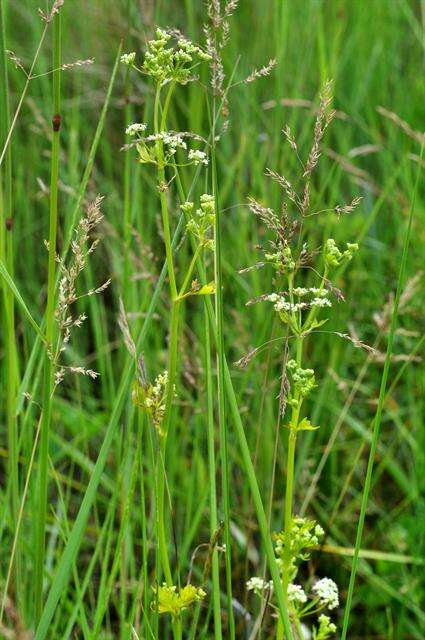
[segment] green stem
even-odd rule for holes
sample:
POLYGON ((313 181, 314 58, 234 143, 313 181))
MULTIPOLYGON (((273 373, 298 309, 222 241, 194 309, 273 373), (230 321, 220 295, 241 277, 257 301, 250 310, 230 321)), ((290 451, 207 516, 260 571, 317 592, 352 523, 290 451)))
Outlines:
MULTIPOLYGON (((290 552, 289 541, 291 533, 293 514, 293 495, 294 479, 295 459, 297 436, 297 431, 301 409, 302 399, 298 392, 295 397, 296 403, 292 408, 292 413, 289 428, 287 452, 285 499, 284 532, 285 545, 284 560, 284 564, 282 576, 282 586, 286 598, 290 577, 290 552)), ((302 355, 303 339, 299 336, 296 337, 296 360, 298 367, 301 367, 302 361, 302 355)), ((277 639, 280 640, 284 637, 282 622, 280 619, 278 625, 277 639)), ((292 290, 293 286, 293 279, 291 275, 289 279, 289 288, 291 299, 291 303, 293 304, 292 290)))
POLYGON ((187 288, 198 258, 202 250, 202 245, 198 245, 195 250, 189 267, 187 272, 182 286, 177 297, 182 298, 186 292, 187 288))
MULTIPOLYGON (((18 451, 18 425, 16 413, 16 400, 19 381, 17 349, 15 339, 15 306, 13 293, 4 282, 4 312, 2 322, 6 339, 5 359, 7 376, 6 381, 6 414, 8 441, 8 475, 11 487, 10 496, 10 510, 12 531, 16 528, 19 511, 19 474, 18 451)), ((6 264, 9 275, 13 278, 14 268, 12 179, 12 162, 11 145, 6 149, 4 173, 4 179, 0 172, 0 258, 6 264)), ((5 141, 10 127, 9 92, 6 53, 5 13, 3 0, 0 0, 0 82, 1 86, 0 95, 0 104, 2 115, 0 137, 1 145, 5 141)), ((15 568, 15 586, 18 602, 21 585, 20 574, 21 570, 20 547, 18 544, 16 553, 15 568)))
POLYGON ((47 486, 49 437, 51 417, 53 379, 53 367, 49 352, 53 347, 55 319, 56 238, 57 234, 59 157, 60 121, 60 82, 61 50, 61 21, 59 12, 53 18, 53 83, 53 121, 50 192, 48 279, 48 284, 46 318, 46 345, 44 367, 43 405, 40 440, 38 490, 38 511, 37 516, 35 570, 34 582, 35 596, 35 621, 39 621, 41 615, 43 603, 43 581, 45 550, 45 534, 47 511, 47 486))
MULTIPOLYGON (((216 331, 217 366, 217 391, 219 422, 221 467, 222 475, 222 492, 224 519, 224 536, 226 547, 225 558, 228 625, 228 636, 231 640, 235 639, 235 627, 232 592, 232 578, 230 516, 229 464, 228 455, 228 427, 226 414, 225 397, 224 362, 223 313, 221 239, 221 216, 218 187, 215 147, 215 126, 212 132, 212 149, 211 158, 213 194, 215 198, 215 215, 214 238, 215 243, 214 262, 214 271, 216 288, 215 299, 216 331)), ((215 112, 213 119, 215 123, 215 112)), ((213 106, 215 111, 215 102, 213 106)))
MULTIPOLYGON (((124 260, 123 267, 123 286, 122 288, 125 308, 131 308, 131 300, 132 288, 130 285, 130 255, 131 233, 132 216, 131 197, 131 155, 126 152, 124 160, 124 169, 123 194, 124 198, 123 207, 124 212, 123 219, 124 260)), ((125 124, 127 125, 131 120, 132 112, 132 108, 129 97, 129 74, 127 69, 125 80, 126 103, 125 110, 125 124)))
MULTIPOLYGON (((164 153, 162 140, 158 139, 156 143, 158 188, 160 199, 165 249, 171 297, 173 301, 177 296, 177 289, 174 270, 171 242, 170 224, 166 194, 167 185, 165 179, 164 153)), ((155 134, 159 134, 164 129, 173 88, 173 83, 169 88, 166 98, 161 120, 161 129, 159 125, 160 99, 161 91, 161 86, 157 85, 154 110, 154 126, 155 134)))
MULTIPOLYGON (((208 451, 209 473, 210 497, 210 533, 212 537, 217 530, 218 523, 217 510, 216 477, 215 478, 216 468, 214 423, 213 406, 213 390, 210 335, 210 330, 206 305, 204 305, 205 349, 206 388, 207 394, 208 434, 208 451)), ((214 636, 215 640, 222 640, 220 596, 219 567, 217 549, 214 547, 212 558, 213 609, 214 621, 214 636)))

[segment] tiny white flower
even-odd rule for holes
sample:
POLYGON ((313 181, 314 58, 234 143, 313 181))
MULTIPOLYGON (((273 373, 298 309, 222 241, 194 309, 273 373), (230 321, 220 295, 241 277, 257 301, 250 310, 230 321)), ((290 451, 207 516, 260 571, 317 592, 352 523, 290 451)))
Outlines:
POLYGON ((335 582, 328 578, 323 578, 314 584, 312 590, 315 594, 320 600, 320 604, 327 606, 330 610, 335 608, 339 605, 338 588, 335 582))
POLYGON ((307 295, 309 291, 308 289, 301 287, 296 287, 298 288, 294 288, 293 291, 294 295, 301 297, 307 295))
POLYGON ((271 293, 273 294, 269 294, 265 299, 271 302, 277 302, 279 299, 279 297, 277 293, 271 293))
POLYGON ((322 297, 327 295, 327 290, 322 288, 311 287, 309 290, 309 292, 316 296, 322 297))
POLYGON ((307 601, 307 597, 302 587, 296 584, 290 583, 289 585, 288 583, 287 594, 289 602, 294 602, 302 604, 307 601))
POLYGON ((261 593, 268 590, 272 587, 272 581, 269 582, 264 580, 263 578, 257 577, 251 577, 246 583, 247 590, 251 591, 255 591, 257 593, 261 593))
POLYGON ((316 524, 314 531, 315 535, 319 537, 320 537, 324 535, 324 531, 322 527, 318 524, 316 524))
POLYGON ((136 56, 136 52, 131 52, 129 53, 123 54, 120 59, 121 63, 125 64, 130 66, 134 64, 136 56))
POLYGON ((275 309, 278 311, 290 311, 291 309, 291 305, 290 303, 286 301, 284 297, 280 297, 282 298, 279 298, 275 305, 275 309))
POLYGON ((332 304, 328 298, 320 297, 314 297, 311 302, 311 306, 316 306, 322 308, 326 306, 331 308, 332 304))
POLYGON ((126 135, 128 135, 133 136, 146 130, 147 126, 145 123, 133 123, 129 125, 128 125, 125 131, 126 135))
POLYGON ((208 159, 206 153, 200 150, 195 150, 191 149, 188 154, 188 156, 189 160, 193 161, 195 165, 204 164, 204 165, 208 165, 208 159))

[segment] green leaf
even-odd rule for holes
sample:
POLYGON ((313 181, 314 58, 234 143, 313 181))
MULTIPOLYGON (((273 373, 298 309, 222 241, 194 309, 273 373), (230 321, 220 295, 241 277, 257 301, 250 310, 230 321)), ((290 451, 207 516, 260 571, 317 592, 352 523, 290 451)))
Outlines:
POLYGON ((320 428, 319 426, 313 426, 308 418, 304 418, 298 423, 297 428, 297 430, 316 430, 320 428))
POLYGON ((178 298, 183 299, 193 295, 212 295, 216 292, 216 287, 215 282, 210 282, 198 288, 194 287, 192 282, 192 289, 183 295, 178 298))
POLYGON ((194 295, 211 295, 215 293, 216 289, 216 287, 215 282, 210 282, 210 283, 203 285, 198 291, 194 292, 194 295))
POLYGON ((6 267, 0 259, 0 273, 3 278, 5 282, 12 292, 25 315, 34 329, 45 344, 45 337, 42 332, 39 326, 31 314, 26 304, 18 290, 6 267))
POLYGON ((315 319, 315 320, 312 321, 311 325, 310 330, 323 326, 328 320, 327 318, 319 321, 315 319))

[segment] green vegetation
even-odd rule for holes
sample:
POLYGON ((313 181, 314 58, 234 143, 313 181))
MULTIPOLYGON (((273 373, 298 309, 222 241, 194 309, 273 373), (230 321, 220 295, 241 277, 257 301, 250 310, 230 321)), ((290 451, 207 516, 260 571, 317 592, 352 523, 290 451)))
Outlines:
POLYGON ((424 638, 424 597, 424 328, 423 86, 424 3, 420 0, 317 0, 211 1, 57 0, 39 8, 32 0, 0 0, 0 639, 231 639, 424 638))

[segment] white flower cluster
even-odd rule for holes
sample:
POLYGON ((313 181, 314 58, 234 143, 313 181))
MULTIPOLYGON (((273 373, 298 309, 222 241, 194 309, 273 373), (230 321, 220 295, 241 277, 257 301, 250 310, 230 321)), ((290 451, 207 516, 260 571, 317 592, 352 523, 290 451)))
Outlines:
POLYGON ((150 136, 146 138, 146 141, 151 142, 162 140, 164 145, 168 147, 168 152, 172 154, 176 153, 177 148, 186 149, 187 145, 183 138, 182 133, 176 133, 163 131, 161 132, 150 136))
POLYGON ((264 592, 272 589, 273 585, 273 581, 267 581, 262 578, 258 577, 251 577, 246 583, 247 591, 253 591, 259 595, 263 594, 264 592))
POLYGON ((299 585, 292 583, 288 583, 287 593, 288 599, 290 602, 302 604, 307 601, 307 596, 302 587, 299 585))
POLYGON ((128 125, 125 131, 126 135, 133 136, 134 136, 145 131, 147 127, 148 126, 144 123, 133 123, 128 125))
POLYGON ((326 289, 314 287, 306 288, 301 287, 297 287, 293 289, 293 291, 294 295, 298 297, 303 297, 309 295, 324 297, 328 294, 327 293, 326 289))
POLYGON ((326 307, 330 307, 333 305, 332 304, 328 298, 322 297, 320 298, 318 297, 311 299, 310 304, 312 306, 316 306, 321 308, 326 307))
POLYGON ((188 159, 191 161, 196 165, 203 164, 207 166, 209 162, 206 153, 200 150, 190 150, 188 154, 188 159))
POLYGON ((131 66, 134 64, 136 56, 136 52, 132 52, 124 54, 122 54, 120 59, 121 63, 125 64, 126 65, 131 66))
MULTIPOLYGON (((178 149, 181 149, 188 152, 187 156, 189 164, 200 165, 198 164, 209 165, 207 154, 201 150, 189 149, 184 137, 188 134, 183 132, 165 131, 161 132, 149 135, 145 137, 139 137, 137 147, 140 162, 157 164, 158 160, 158 155, 157 142, 162 140, 163 146, 163 161, 167 164, 171 162, 178 149)), ((144 123, 134 123, 127 126, 126 135, 135 136, 145 131, 148 126, 144 123)))
POLYGON ((312 287, 308 288, 298 287, 293 289, 293 294, 298 297, 312 296, 309 302, 309 306, 312 307, 316 306, 319 307, 331 307, 332 305, 331 301, 327 298, 328 292, 326 289, 322 288, 312 287))
POLYGON ((332 303, 327 296, 328 293, 326 289, 313 287, 309 288, 298 287, 293 289, 293 294, 298 298, 302 298, 310 296, 310 300, 296 302, 292 303, 286 299, 285 295, 281 294, 273 293, 267 296, 265 299, 274 303, 274 307, 276 311, 290 313, 301 311, 313 307, 331 307, 332 303))
POLYGON ((274 303, 274 307, 277 312, 282 311, 290 313, 290 312, 294 312, 308 308, 308 304, 304 302, 296 303, 292 303, 286 300, 285 296, 273 293, 264 298, 267 300, 274 303))
POLYGON ((329 578, 323 578, 314 584, 312 590, 315 595, 319 598, 320 604, 326 607, 331 610, 336 608, 339 604, 338 588, 335 582, 329 578))

